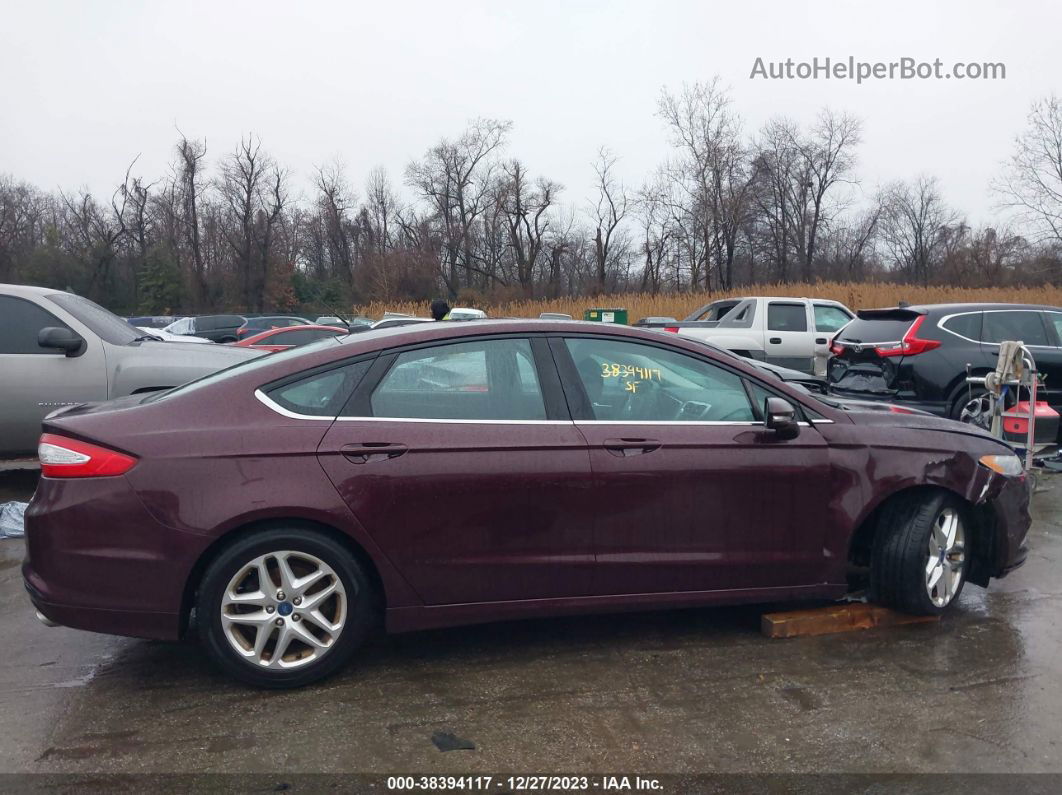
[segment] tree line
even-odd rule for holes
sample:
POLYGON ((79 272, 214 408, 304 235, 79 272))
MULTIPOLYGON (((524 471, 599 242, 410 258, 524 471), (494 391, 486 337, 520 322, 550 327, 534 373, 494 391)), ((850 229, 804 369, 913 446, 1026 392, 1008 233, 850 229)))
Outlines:
POLYGON ((1025 127, 992 187, 1003 222, 974 227, 945 199, 939 181, 929 174, 870 188, 859 183, 857 163, 863 123, 851 115, 826 109, 808 126, 776 117, 754 132, 745 129, 731 97, 717 79, 662 91, 656 110, 669 146, 667 158, 637 186, 620 179, 617 154, 602 146, 588 165, 594 181, 589 197, 568 197, 561 182, 537 172, 509 150, 510 121, 477 118, 455 137, 442 138, 410 163, 397 181, 380 168, 366 175, 360 191, 339 162, 316 168, 309 196, 295 194, 292 174, 252 135, 209 160, 206 141, 178 133, 168 173, 153 179, 137 174, 135 159, 110 197, 101 199, 86 191, 46 190, 0 175, 0 282, 22 282, 73 290, 123 313, 295 310, 302 307, 345 312, 358 303, 448 297, 461 303, 636 291, 725 290, 756 283, 893 280, 929 285, 1059 284, 1062 274, 1062 102, 1053 97, 1034 102, 1025 127))

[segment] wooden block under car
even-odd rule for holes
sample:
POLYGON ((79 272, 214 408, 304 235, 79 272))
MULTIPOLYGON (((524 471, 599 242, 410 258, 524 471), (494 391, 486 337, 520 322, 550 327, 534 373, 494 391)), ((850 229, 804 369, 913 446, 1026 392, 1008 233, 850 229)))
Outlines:
POLYGON ((906 614, 876 605, 856 603, 819 608, 770 613, 761 616, 761 631, 765 636, 773 638, 786 638, 822 635, 881 627, 933 622, 939 621, 939 616, 919 616, 906 614))

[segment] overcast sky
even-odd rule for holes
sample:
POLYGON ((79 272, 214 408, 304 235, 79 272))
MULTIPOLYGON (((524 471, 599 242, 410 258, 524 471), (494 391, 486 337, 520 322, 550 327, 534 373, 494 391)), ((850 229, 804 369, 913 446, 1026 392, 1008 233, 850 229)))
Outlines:
POLYGON ((440 137, 457 135, 473 115, 510 119, 515 124, 508 149, 531 169, 565 184, 565 200, 583 205, 592 181, 590 161, 603 144, 620 156, 620 172, 634 188, 667 154, 666 136, 654 109, 661 89, 719 75, 729 87, 747 130, 753 131, 775 113, 806 122, 824 105, 854 113, 865 121, 858 168, 864 191, 887 179, 939 175, 947 199, 978 223, 993 215, 988 183, 1004 161, 1034 99, 1062 90, 1062 3, 916 2, 540 2, 512 4, 458 0, 430 2, 165 2, 2 0, 0 170, 48 189, 86 187, 106 197, 138 152, 137 172, 151 178, 165 173, 178 127, 190 137, 206 138, 212 162, 231 149, 242 133, 258 133, 268 151, 292 171, 294 188, 304 190, 315 165, 340 157, 357 187, 371 168, 382 164, 400 184, 405 165, 440 137), (767 81, 749 79, 754 61, 817 58, 893 61, 905 56, 923 60, 1004 62, 1005 81, 767 81))

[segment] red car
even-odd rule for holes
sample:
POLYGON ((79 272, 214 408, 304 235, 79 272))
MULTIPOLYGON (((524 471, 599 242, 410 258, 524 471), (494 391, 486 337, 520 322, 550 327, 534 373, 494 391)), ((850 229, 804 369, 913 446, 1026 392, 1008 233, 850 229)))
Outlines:
POLYGON ((347 329, 330 326, 309 324, 270 329, 234 343, 238 347, 249 347, 260 351, 275 352, 308 344, 329 337, 349 334, 347 329))
POLYGON ((26 514, 25 584, 43 620, 89 630, 161 639, 180 639, 193 616, 208 653, 229 673, 258 686, 291 687, 315 680, 343 666, 379 620, 392 631, 568 613, 840 597, 858 580, 867 580, 874 599, 913 613, 939 614, 953 603, 967 580, 983 587, 1024 561, 1030 485, 1012 449, 977 428, 930 416, 841 410, 694 341, 658 332, 577 322, 487 321, 419 325, 335 338, 254 360, 166 392, 62 409, 45 420, 40 449, 43 476, 26 514))

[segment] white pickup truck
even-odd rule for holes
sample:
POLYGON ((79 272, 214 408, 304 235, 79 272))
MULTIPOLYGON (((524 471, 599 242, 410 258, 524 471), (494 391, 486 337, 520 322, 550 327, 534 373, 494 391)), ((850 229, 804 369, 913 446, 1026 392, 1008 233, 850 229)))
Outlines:
POLYGON ((834 335, 854 317, 854 313, 839 302, 819 299, 772 297, 743 297, 717 300, 699 308, 682 321, 656 321, 643 324, 705 341, 747 357, 820 376, 825 376, 830 344, 834 335))

